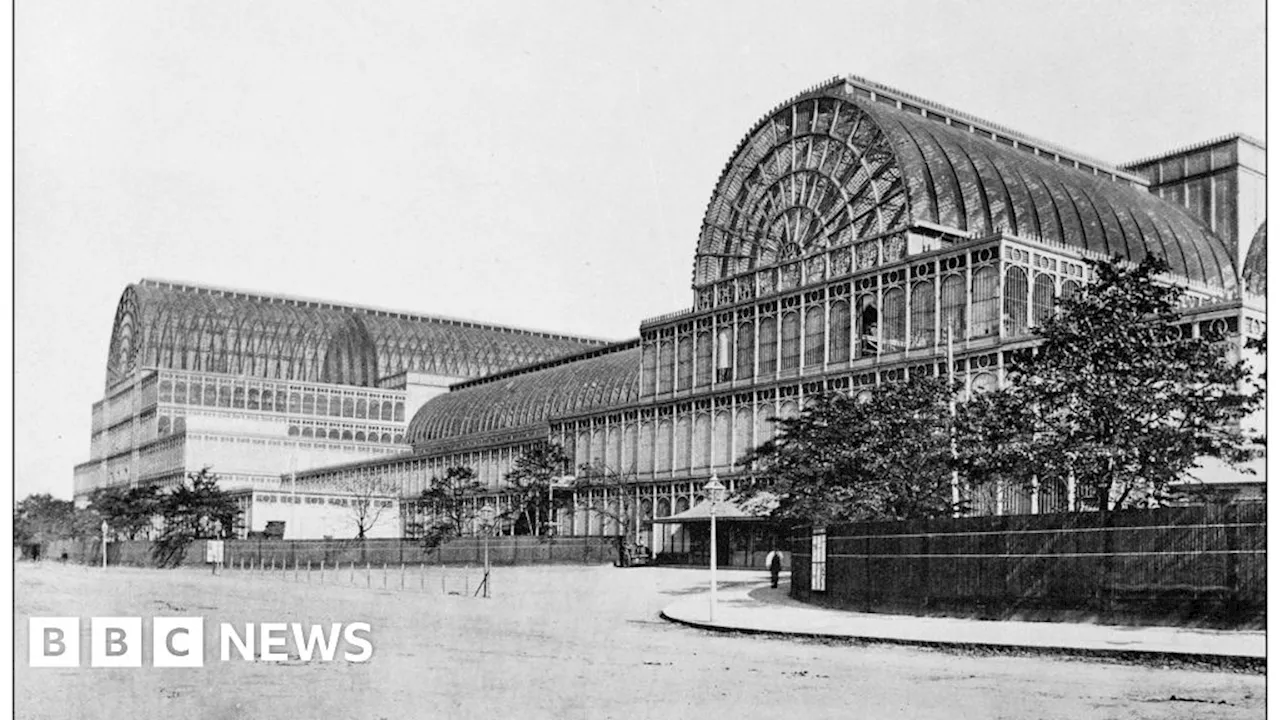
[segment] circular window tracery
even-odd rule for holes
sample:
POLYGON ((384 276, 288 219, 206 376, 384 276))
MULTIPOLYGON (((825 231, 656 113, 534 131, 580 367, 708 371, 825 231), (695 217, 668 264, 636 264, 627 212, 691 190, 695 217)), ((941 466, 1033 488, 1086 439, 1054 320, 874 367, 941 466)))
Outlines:
POLYGON ((802 99, 780 109, 755 127, 738 150, 717 184, 705 217, 696 260, 695 286, 747 270, 781 262, 899 228, 906 218, 906 196, 901 170, 885 135, 856 104, 834 97, 821 96, 802 99))

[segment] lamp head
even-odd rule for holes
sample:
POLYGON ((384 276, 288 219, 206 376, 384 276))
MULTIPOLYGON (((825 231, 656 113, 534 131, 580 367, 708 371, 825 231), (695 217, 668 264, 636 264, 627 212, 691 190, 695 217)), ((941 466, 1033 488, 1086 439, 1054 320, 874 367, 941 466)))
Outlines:
POLYGON ((713 475, 707 483, 703 487, 703 489, 709 499, 713 502, 718 502, 724 498, 726 487, 719 481, 717 477, 713 475))

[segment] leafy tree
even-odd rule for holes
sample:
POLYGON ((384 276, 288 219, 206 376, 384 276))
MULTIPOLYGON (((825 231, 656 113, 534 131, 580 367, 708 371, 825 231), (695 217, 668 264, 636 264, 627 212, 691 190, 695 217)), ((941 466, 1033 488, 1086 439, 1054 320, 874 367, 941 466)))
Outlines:
POLYGON ((541 442, 524 451, 515 461, 513 468, 506 476, 507 486, 513 497, 513 512, 517 515, 516 534, 534 534, 538 532, 536 518, 542 518, 542 526, 549 529, 553 501, 562 506, 568 503, 568 498, 554 498, 550 489, 557 478, 564 475, 571 462, 560 445, 548 442, 541 442))
POLYGON ((1001 481, 1030 488, 1038 482, 1042 487, 1065 476, 1066 469, 1060 461, 1033 442, 1035 434, 1035 416, 1021 398, 1006 388, 983 392, 957 405, 956 428, 956 468, 970 487, 1001 481))
POLYGON ((744 461, 755 469, 736 494, 745 499, 767 490, 779 499, 772 514, 776 518, 817 524, 884 519, 905 520, 949 515, 958 509, 952 498, 951 423, 948 381, 931 377, 877 386, 866 401, 835 392, 814 397, 796 417, 778 420, 778 436, 755 449, 744 461))
POLYGON ((454 466, 446 469, 443 477, 433 477, 427 489, 421 493, 420 502, 425 506, 434 510, 437 519, 425 530, 428 540, 434 539, 438 541, 444 538, 461 536, 464 530, 474 515, 474 499, 485 491, 484 485, 475 480, 475 470, 464 466, 454 466))
POLYGON ((46 543, 56 540, 97 535, 101 521, 92 511, 76 508, 72 501, 55 498, 49 494, 32 494, 14 505, 13 528, 15 546, 46 543))
POLYGON ((159 496, 158 511, 162 521, 162 528, 153 548, 153 558, 160 567, 180 562, 191 542, 198 539, 222 539, 232 537, 238 527, 242 511, 231 497, 218 487, 218 478, 208 467, 197 472, 188 474, 187 479, 159 496))
POLYGON ((155 517, 160 514, 161 489, 157 486, 150 484, 133 486, 114 486, 97 490, 90 495, 89 507, 108 523, 108 528, 116 537, 131 540, 146 536, 153 529, 155 517))
POLYGON ((1240 429, 1240 419, 1260 405, 1263 394, 1247 390, 1248 371, 1243 363, 1229 360, 1221 338, 1189 337, 1179 331, 1177 308, 1183 289, 1159 282, 1158 275, 1169 270, 1163 260, 1150 255, 1136 266, 1114 261, 1093 263, 1097 278, 1081 292, 1060 302, 1059 312, 1035 331, 1042 340, 1035 353, 1012 366, 1007 396, 991 406, 1001 411, 984 422, 989 426, 1016 416, 1026 420, 1011 447, 1022 447, 1042 476, 1059 477, 1072 472, 1084 504, 1105 513, 1121 507, 1169 501, 1170 484, 1187 476, 1199 457, 1214 457, 1236 465, 1257 454, 1240 429))
POLYGON ((348 500, 348 507, 357 531, 356 539, 364 540, 368 532, 376 527, 387 507, 387 497, 396 495, 399 488, 397 484, 381 476, 372 475, 353 478, 344 483, 343 488, 351 496, 348 500))

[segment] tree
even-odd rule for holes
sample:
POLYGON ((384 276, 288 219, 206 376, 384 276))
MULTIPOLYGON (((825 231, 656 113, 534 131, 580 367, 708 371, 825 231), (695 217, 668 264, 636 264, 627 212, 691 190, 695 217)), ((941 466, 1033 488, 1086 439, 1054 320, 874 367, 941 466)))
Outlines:
POLYGON ((369 531, 376 527, 384 512, 390 505, 386 498, 395 494, 398 490, 398 485, 384 477, 375 475, 353 477, 344 483, 343 489, 351 496, 348 500, 348 507, 357 530, 356 539, 363 540, 369 531))
MULTIPOLYGON (((549 530, 553 497, 550 489, 557 478, 564 475, 571 462, 560 445, 548 442, 540 442, 527 449, 516 459, 512 470, 506 474, 507 486, 512 495, 513 512, 517 517, 516 534, 536 534, 538 530, 536 518, 543 518, 542 525, 549 530)), ((561 498, 558 504, 563 505, 567 503, 567 498, 561 498)))
POLYGON ((154 527, 156 516, 161 513, 159 508, 161 493, 159 486, 151 484, 143 484, 135 486, 114 486, 97 490, 90 495, 89 507, 108 523, 108 527, 116 537, 131 540, 147 535, 154 527))
POLYGON ((14 504, 13 529, 15 546, 46 543, 57 540, 96 535, 101 521, 92 511, 76 508, 72 501, 58 499, 49 494, 33 494, 14 504))
POLYGON ((637 476, 634 472, 621 472, 598 461, 581 465, 574 482, 576 489, 603 489, 603 504, 594 501, 588 504, 587 511, 605 521, 613 522, 617 530, 616 540, 618 556, 617 564, 621 567, 629 566, 631 544, 639 519, 639 503, 635 492, 637 476))
POLYGON ((837 392, 816 396, 796 417, 778 420, 778 436, 755 449, 743 461, 753 469, 737 494, 740 499, 749 499, 765 490, 777 496, 778 503, 772 514, 774 518, 816 524, 885 519, 904 520, 948 515, 961 508, 952 500, 950 387, 945 379, 930 377, 880 385, 864 401, 837 392))
POLYGON ((181 482, 159 496, 158 509, 162 522, 162 528, 153 548, 153 558, 160 567, 180 562, 191 542, 198 539, 222 539, 232 537, 238 527, 242 511, 232 498, 218 487, 218 477, 206 467, 198 472, 188 474, 185 482, 181 482))
POLYGON ((435 512, 436 520, 426 530, 428 538, 441 539, 447 537, 457 537, 462 535, 464 529, 474 516, 474 499, 485 491, 483 484, 475 480, 475 473, 472 468, 461 466, 454 466, 446 469, 443 477, 433 477, 427 489, 423 491, 420 497, 421 503, 435 512))
POLYGON ((1072 473, 1082 502, 1104 514, 1121 507, 1168 502, 1171 484, 1186 477, 1200 457, 1214 457, 1235 465, 1254 457, 1257 451, 1240 430, 1240 419, 1261 405, 1263 394, 1247 389, 1248 371, 1243 363, 1228 358, 1222 337, 1191 336, 1179 330, 1177 308, 1184 290, 1159 281, 1158 276, 1169 269, 1162 259, 1149 255, 1136 267, 1117 260, 1092 263, 1097 278, 1082 291, 1059 302, 1059 311, 1035 331, 1042 341, 1035 353, 1012 366, 1005 405, 1030 418, 1018 439, 1040 473, 1051 477, 1072 473))
POLYGON ((1043 449, 1034 443, 1035 427, 1034 415, 1022 400, 1007 389, 1001 389, 980 393, 957 406, 956 423, 956 469, 970 487, 1003 482, 1030 488, 1038 483, 1042 486, 1065 476, 1065 470, 1058 458, 1043 455, 1043 449))

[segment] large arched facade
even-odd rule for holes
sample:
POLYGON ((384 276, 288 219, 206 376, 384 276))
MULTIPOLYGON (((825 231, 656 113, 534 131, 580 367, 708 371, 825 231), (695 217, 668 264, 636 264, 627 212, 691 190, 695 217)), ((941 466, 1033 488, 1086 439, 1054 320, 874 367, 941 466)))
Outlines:
MULTIPOLYGON (((816 394, 835 391, 858 394, 877 384, 925 375, 954 374, 971 394, 998 386, 1010 357, 1035 345, 1034 328, 1053 312, 1055 299, 1078 291, 1089 279, 1088 260, 1117 257, 1134 262, 1155 253, 1170 262, 1168 281, 1186 287, 1185 332, 1228 333, 1238 344, 1265 331, 1265 314, 1258 300, 1261 251, 1250 251, 1244 287, 1235 240, 1213 230, 1221 221, 1167 200, 1173 183, 1198 187, 1197 167, 1214 176, 1205 185, 1226 198, 1233 185, 1213 183, 1235 171, 1257 142, 1242 138, 1239 152, 1225 153, 1223 139, 1122 168, 1104 163, 858 77, 837 77, 781 103, 753 125, 727 158, 696 234, 690 307, 640 322, 638 339, 606 346, 581 339, 312 302, 286 301, 145 282, 127 290, 120 304, 109 358, 108 385, 147 366, 284 381, 306 414, 308 392, 330 404, 304 427, 340 443, 347 432, 382 433, 384 428, 353 427, 363 416, 360 393, 403 391, 404 404, 368 397, 378 419, 403 423, 390 454, 345 462, 315 462, 297 474, 306 487, 335 488, 370 474, 393 479, 405 499, 415 498, 451 466, 470 466, 486 489, 473 504, 510 504, 505 477, 521 453, 540 441, 561 444, 574 467, 604 467, 629 479, 623 486, 586 482, 573 491, 573 510, 556 517, 561 533, 610 533, 597 508, 630 506, 645 544, 692 557, 701 551, 679 525, 652 522, 695 506, 706 481, 714 475, 734 487, 743 455, 773 436, 775 419, 795 415, 816 394), (414 396, 414 373, 462 378, 446 391, 414 396)), ((1034 497, 1008 487, 975 501, 989 512, 1041 511, 1062 505, 1061 489, 1046 488, 1034 497)), ((1230 227, 1256 227, 1255 218, 1242 218, 1230 227)))

